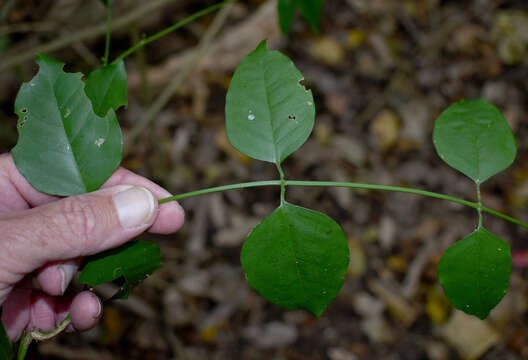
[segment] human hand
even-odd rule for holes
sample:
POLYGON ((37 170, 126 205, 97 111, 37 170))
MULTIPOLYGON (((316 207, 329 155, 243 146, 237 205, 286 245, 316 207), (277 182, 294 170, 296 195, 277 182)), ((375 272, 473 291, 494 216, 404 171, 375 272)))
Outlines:
POLYGON ((65 198, 61 198, 41 193, 34 189, 17 170, 10 154, 1 154, 0 159, 0 303, 2 307, 2 321, 11 340, 16 341, 24 330, 38 329, 44 332, 50 331, 70 313, 73 329, 84 330, 94 327, 101 315, 101 302, 92 292, 84 291, 73 297, 67 297, 63 295, 71 280, 77 271, 84 256, 89 256, 120 245, 146 231, 159 234, 167 234, 175 232, 183 225, 184 217, 183 209, 175 201, 158 206, 156 199, 171 196, 167 191, 150 181, 125 169, 119 168, 106 183, 96 192, 65 198), (40 291, 32 287, 33 277, 39 283, 40 291))

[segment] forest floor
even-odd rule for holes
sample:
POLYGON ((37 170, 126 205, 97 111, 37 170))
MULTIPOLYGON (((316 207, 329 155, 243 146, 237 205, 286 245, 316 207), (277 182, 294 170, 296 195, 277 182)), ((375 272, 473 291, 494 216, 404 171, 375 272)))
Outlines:
MULTIPOLYGON (((317 114, 313 136, 283 165, 287 179, 349 181, 415 187, 475 200, 474 183, 442 162, 430 141, 434 120, 448 105, 463 98, 485 98, 501 109, 515 133, 519 155, 511 167, 482 185, 483 204, 528 222, 528 2, 521 0, 325 0, 320 34, 313 34, 306 22, 298 16, 288 37, 280 34, 274 1, 250 0, 234 4, 213 42, 204 42, 198 61, 193 57, 215 17, 214 13, 152 44, 127 60, 129 75, 129 107, 117 113, 126 138, 123 166, 154 180, 176 194, 207 187, 247 181, 277 179, 276 167, 242 156, 228 143, 224 126, 225 96, 232 74, 241 59, 267 37, 270 47, 288 55, 305 76, 304 84, 313 91, 317 114), (155 112, 156 98, 177 83, 169 102, 155 112)), ((130 300, 105 302, 103 321, 93 330, 79 334, 66 334, 32 347, 30 359, 120 359, 367 360, 528 359, 528 255, 528 232, 491 216, 484 216, 485 227, 510 243, 520 260, 514 265, 509 292, 485 322, 452 309, 438 282, 436 267, 445 248, 472 232, 477 222, 476 211, 447 202, 404 194, 335 189, 289 188, 285 194, 289 202, 324 212, 341 224, 350 241, 351 261, 343 289, 319 320, 304 311, 287 311, 270 303, 249 287, 239 261, 240 248, 249 231, 278 205, 278 188, 264 188, 225 192, 181 201, 187 215, 185 228, 173 236, 142 236, 159 244, 164 253, 164 265, 136 289, 130 300)), ((16 60, 19 55, 57 39, 68 39, 86 27, 104 24, 105 9, 99 0, 9 0, 0 2, 0 9, 13 5, 0 22, 0 152, 9 151, 17 141, 13 104, 19 87, 38 71, 32 57, 16 60)), ((154 8, 114 32, 111 52, 116 56, 144 34, 151 34, 211 4, 204 0, 151 0, 154 8)), ((88 72, 98 64, 104 51, 104 35, 93 34, 81 41, 69 42, 47 54, 68 64, 66 70, 88 72)), ((116 19, 145 6, 142 0, 116 1, 116 19)), ((112 292, 111 285, 94 289, 104 297, 112 292)))

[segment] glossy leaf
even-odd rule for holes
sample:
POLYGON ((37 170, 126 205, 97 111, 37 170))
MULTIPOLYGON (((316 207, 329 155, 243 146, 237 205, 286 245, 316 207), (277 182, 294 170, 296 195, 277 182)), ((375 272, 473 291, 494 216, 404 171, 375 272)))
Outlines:
POLYGON ((349 261, 349 252, 346 237, 339 225, 325 214, 284 203, 265 219, 253 230, 244 243, 241 255, 241 262, 248 281, 258 292, 272 302, 288 309, 306 309, 316 316, 320 316, 330 301, 336 297, 342 286, 349 261))
POLYGON ((515 158, 516 154, 516 143, 512 132, 506 120, 500 112, 493 104, 481 99, 463 101, 453 104, 441 114, 435 122, 433 141, 439 156, 452 167, 460 171, 478 183, 482 183, 490 177, 509 167, 515 158))
POLYGON ((286 34, 289 32, 295 16, 297 9, 297 0, 278 0, 278 8, 279 22, 282 32, 286 34))
POLYGON ((291 60, 279 52, 267 50, 266 41, 263 41, 256 50, 247 56, 237 68, 230 85, 226 101, 226 126, 228 138, 233 146, 243 153, 256 159, 276 163, 280 163, 289 155, 296 150, 306 141, 314 126, 315 110, 312 93, 304 88, 300 82, 303 78, 302 74, 298 71, 291 60))
POLYGON ((9 360, 13 359, 14 355, 13 348, 11 343, 8 337, 5 329, 1 321, 0 322, 0 360, 9 360))
POLYGON ((92 257, 83 269, 80 276, 80 282, 89 286, 96 286, 103 283, 115 281, 119 279, 123 281, 119 292, 113 298, 127 298, 132 289, 157 269, 161 267, 162 255, 157 245, 153 243, 144 241, 136 241, 96 255, 92 257))
POLYGON ((85 91, 92 103, 94 112, 99 116, 104 117, 110 109, 117 111, 119 107, 128 105, 127 94, 127 76, 124 61, 120 60, 119 62, 110 64, 93 71, 87 78, 85 91))
POLYGON ((15 101, 15 111, 18 116, 18 142, 12 152, 16 166, 33 187, 45 193, 67 196, 93 191, 99 188, 117 168, 121 161, 122 151, 122 138, 121 131, 114 112, 110 110, 104 118, 98 116, 93 112, 91 103, 84 90, 84 84, 81 80, 82 73, 65 73, 62 69, 64 64, 53 60, 43 55, 38 55, 37 60, 40 67, 38 74, 29 82, 22 85, 15 101))
POLYGON ((512 260, 509 244, 483 228, 480 228, 462 240, 454 244, 444 253, 438 266, 439 280, 450 302, 457 308, 469 314, 485 319, 489 313, 501 300, 507 291, 512 268, 512 260))

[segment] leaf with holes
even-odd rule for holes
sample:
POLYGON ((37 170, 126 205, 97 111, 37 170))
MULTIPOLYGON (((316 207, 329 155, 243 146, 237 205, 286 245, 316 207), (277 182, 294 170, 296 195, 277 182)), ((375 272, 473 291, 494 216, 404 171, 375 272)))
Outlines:
POLYGON ((243 246, 241 256, 242 267, 251 286, 273 303, 289 309, 305 309, 319 317, 329 303, 336 297, 342 286, 349 261, 349 251, 346 237, 339 225, 333 220, 324 214, 286 203, 284 203, 258 225, 247 238, 243 246))
POLYGON ((516 143, 512 132, 506 120, 500 112, 493 104, 481 99, 466 100, 453 104, 440 115, 435 122, 433 137, 434 145, 439 155, 447 164, 463 173, 477 183, 481 183, 510 166, 516 155, 516 143))
POLYGON ((85 84, 81 81, 82 73, 65 73, 62 69, 64 64, 53 60, 44 55, 38 55, 37 60, 40 67, 38 74, 29 82, 22 85, 15 101, 15 111, 18 116, 18 141, 12 152, 16 166, 33 187, 42 192, 57 195, 67 196, 84 193, 96 190, 107 180, 120 164, 122 153, 122 134, 114 112, 110 110, 105 117, 99 117, 93 112, 92 105, 85 92, 85 84))
POLYGON ((157 269, 161 267, 162 256, 159 248, 156 244, 145 241, 137 241, 125 244, 117 248, 96 255, 90 258, 88 262, 81 272, 79 281, 82 283, 92 287, 100 284, 117 280, 123 280, 119 292, 112 298, 127 298, 132 289, 157 269))
POLYGON ((303 76, 296 68, 291 60, 279 52, 267 50, 266 41, 262 41, 256 50, 247 56, 238 67, 234 75, 229 88, 226 101, 226 126, 228 138, 233 146, 243 153, 256 159, 279 164, 289 155, 296 150, 306 141, 314 126, 315 110, 312 93, 301 84, 303 76))
MULTIPOLYGON (((3 360, 9 360, 13 359, 14 355, 13 348, 11 342, 10 342, 5 329, 1 320, 0 319, 0 359, 3 360)), ((0 316, 1 314, 1 308, 0 310, 0 316)), ((1 319, 1 315, 0 318, 1 319)))
POLYGON ((104 117, 110 109, 117 111, 119 107, 128 105, 127 94, 127 76, 124 61, 120 60, 119 62, 110 64, 94 71, 87 77, 85 91, 92 103, 94 112, 99 116, 104 117))
POLYGON ((457 308, 469 314, 485 319, 489 313, 501 300, 508 289, 512 266, 510 245, 481 227, 464 239, 459 241, 446 250, 438 266, 439 280, 450 302, 457 308))

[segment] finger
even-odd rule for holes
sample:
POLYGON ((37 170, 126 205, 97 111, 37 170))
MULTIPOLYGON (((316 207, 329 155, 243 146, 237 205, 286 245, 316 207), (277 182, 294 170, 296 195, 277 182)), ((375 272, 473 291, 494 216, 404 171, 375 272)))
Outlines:
MULTIPOLYGON (((96 192, 63 199, 32 209, 27 210, 0 220, 0 232, 3 237, 0 247, 0 288, 6 284, 14 284, 21 280, 21 274, 27 274, 52 261, 66 260, 94 254, 120 245, 138 235, 150 227, 154 221, 157 211, 157 202, 151 192, 144 188, 127 185, 121 185, 100 190, 96 192)), ((0 299, 0 304, 4 299, 0 299)))
POLYGON ((90 329, 96 325, 102 314, 102 306, 98 297, 90 291, 85 291, 78 294, 73 300, 70 307, 70 315, 73 327, 78 330, 82 331, 90 329))
MULTIPOLYGON (((160 234, 168 234, 173 233, 180 229, 184 222, 184 211, 177 201, 173 201, 161 205, 157 219, 149 230, 149 232, 160 234)), ((160 186, 151 181, 128 170, 120 167, 107 181, 103 186, 103 188, 116 185, 127 184, 144 187, 150 190, 154 195, 157 200, 169 197, 173 195, 160 186)))
POLYGON ((56 296, 63 295, 73 277, 77 273, 80 263, 80 259, 72 259, 74 260, 61 261, 49 263, 39 270, 36 277, 41 289, 48 294, 56 296))
MULTIPOLYGON (((4 207, 14 210, 20 210, 25 209, 29 206, 34 207, 49 203, 60 198, 42 193, 34 189, 18 171, 10 154, 0 155, 0 182, 2 179, 2 173, 6 174, 7 182, 0 187, 1 202, 6 204, 4 207)), ((165 234, 172 233, 178 230, 183 225, 184 219, 184 212, 180 205, 175 201, 161 205, 159 215, 149 230, 154 233, 165 234)), ((171 196, 169 192, 153 182, 128 170, 120 167, 107 181, 102 187, 104 188, 127 184, 146 188, 152 192, 157 200, 171 196)))
MULTIPOLYGON (((31 288, 16 287, 9 295, 6 301, 2 305, 2 322, 11 341, 18 341, 22 333, 26 328, 30 319, 31 297, 31 288)), ((31 286, 31 279, 23 280, 27 285, 31 286)))
POLYGON ((0 155, 0 180, 2 177, 5 181, 0 188, 1 202, 12 210, 20 210, 48 203, 57 200, 58 197, 45 194, 34 189, 25 178, 21 175, 16 166, 10 153, 0 155))
POLYGON ((26 329, 28 331, 37 330, 41 332, 48 332, 53 330, 56 326, 55 297, 46 294, 41 292, 33 291, 31 297, 30 312, 29 310, 30 315, 29 322, 26 329))

